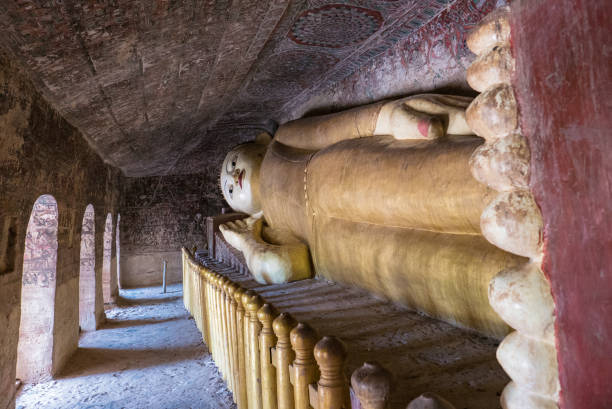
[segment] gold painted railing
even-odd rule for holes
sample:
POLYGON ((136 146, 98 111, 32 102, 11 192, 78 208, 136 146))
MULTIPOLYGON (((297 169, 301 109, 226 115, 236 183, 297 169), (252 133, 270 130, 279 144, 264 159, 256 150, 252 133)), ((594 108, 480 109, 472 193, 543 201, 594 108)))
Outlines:
MULTIPOLYGON (((388 407, 392 376, 378 364, 367 362, 353 373, 350 387, 345 375, 345 365, 347 354, 344 344, 338 338, 326 336, 320 338, 315 330, 305 323, 298 323, 289 313, 280 313, 270 304, 265 302, 255 291, 243 288, 228 278, 198 263, 187 249, 183 248, 183 293, 185 307, 192 315, 239 409, 384 409, 388 407)), ((424 395, 418 399, 431 399, 424 395)))

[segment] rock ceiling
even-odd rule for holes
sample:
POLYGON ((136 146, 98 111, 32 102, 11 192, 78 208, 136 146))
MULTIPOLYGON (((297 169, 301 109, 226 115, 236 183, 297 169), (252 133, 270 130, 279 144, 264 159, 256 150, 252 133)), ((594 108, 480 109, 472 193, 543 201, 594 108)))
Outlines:
POLYGON ((257 129, 273 129, 273 121, 281 121, 323 87, 346 78, 361 66, 429 22, 455 1, 451 0, 355 0, 351 1, 229 0, 108 0, 104 1, 50 0, 0 0, 4 12, 0 16, 1 43, 21 62, 45 97, 68 121, 81 130, 92 146, 109 163, 120 168, 128 176, 168 175, 184 156, 203 144, 218 146, 221 153, 239 140, 238 134, 257 129))

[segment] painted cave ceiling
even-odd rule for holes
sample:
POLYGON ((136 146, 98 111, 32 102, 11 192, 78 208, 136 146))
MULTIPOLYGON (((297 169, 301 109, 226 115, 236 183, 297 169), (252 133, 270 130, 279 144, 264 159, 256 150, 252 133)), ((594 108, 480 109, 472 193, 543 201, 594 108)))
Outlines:
POLYGON ((254 136, 258 129, 274 130, 274 123, 292 119, 302 106, 324 89, 343 80, 399 44, 419 45, 410 38, 428 41, 422 30, 451 32, 451 40, 461 42, 463 33, 494 7, 495 0, 355 0, 351 1, 229 0, 103 0, 91 1, 63 0, 0 0, 3 10, 0 15, 0 44, 21 63, 40 91, 56 110, 83 133, 95 150, 109 163, 120 168, 128 176, 147 176, 200 171, 197 166, 223 154, 232 146, 254 136))

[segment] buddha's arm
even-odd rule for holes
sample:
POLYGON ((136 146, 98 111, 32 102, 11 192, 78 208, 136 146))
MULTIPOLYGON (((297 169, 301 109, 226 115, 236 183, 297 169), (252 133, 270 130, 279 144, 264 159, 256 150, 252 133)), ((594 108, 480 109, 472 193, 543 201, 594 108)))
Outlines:
POLYGON ((281 126, 275 134, 275 139, 282 144, 296 148, 314 151, 320 150, 343 140, 379 135, 390 135, 398 139, 435 139, 446 134, 467 135, 472 133, 465 120, 465 110, 472 99, 464 97, 428 94, 424 94, 391 101, 385 101, 352 109, 334 114, 305 118, 289 122, 281 126))
POLYGON ((267 229, 264 233, 263 218, 250 217, 244 221, 240 220, 221 225, 220 230, 227 242, 234 247, 242 252, 246 260, 248 268, 256 281, 263 284, 282 283, 308 278, 312 275, 309 254, 307 246, 285 232, 267 229))

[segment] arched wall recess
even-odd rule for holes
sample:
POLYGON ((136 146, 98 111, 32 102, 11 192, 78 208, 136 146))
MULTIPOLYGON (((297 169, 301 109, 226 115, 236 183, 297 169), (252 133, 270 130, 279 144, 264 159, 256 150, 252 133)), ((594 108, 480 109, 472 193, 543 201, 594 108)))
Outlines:
POLYGON ((83 217, 82 224, 80 250, 79 296, 79 324, 82 330, 95 330, 97 326, 95 308, 96 279, 95 268, 95 214, 93 206, 89 204, 86 209, 83 217))
POLYGON ((24 251, 21 299, 21 317, 20 321, 16 376, 24 382, 35 382, 50 378, 52 374, 53 340, 55 321, 55 305, 57 254, 58 242, 57 238, 58 220, 58 207, 54 198, 50 195, 41 195, 34 204, 27 227, 24 251))
POLYGON ((113 225, 111 213, 108 213, 106 219, 103 240, 102 282, 103 296, 104 304, 116 302, 117 290, 117 276, 112 274, 113 270, 112 262, 113 234, 113 225))

